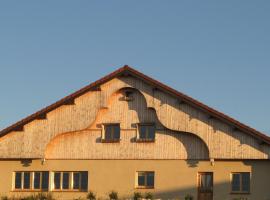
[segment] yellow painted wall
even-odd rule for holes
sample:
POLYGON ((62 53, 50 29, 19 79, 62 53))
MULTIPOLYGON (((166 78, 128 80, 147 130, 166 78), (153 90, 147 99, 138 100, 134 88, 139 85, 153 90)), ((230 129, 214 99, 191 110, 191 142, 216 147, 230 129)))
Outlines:
MULTIPOLYGON (((111 189, 117 191, 122 198, 132 197, 133 192, 138 191, 143 193, 148 192, 152 192, 156 198, 170 199, 174 198, 183 199, 186 194, 192 194, 197 200, 197 176, 198 172, 214 172, 214 200, 232 200, 236 197, 246 197, 250 200, 270 200, 270 192, 269 188, 270 184, 270 161, 216 161, 212 167, 209 161, 164 160, 48 160, 42 165, 40 160, 33 160, 30 166, 25 167, 18 161, 0 161, 0 195, 19 196, 28 194, 25 192, 12 192, 12 172, 19 171, 88 171, 89 175, 88 185, 89 189, 97 193, 97 197, 106 198, 111 189), (251 172, 251 195, 230 195, 230 172, 251 172), (135 189, 135 175, 136 171, 155 171, 155 189, 135 189)), ((80 197, 85 197, 87 193, 77 192, 53 192, 54 197, 58 199, 71 199, 80 197)))

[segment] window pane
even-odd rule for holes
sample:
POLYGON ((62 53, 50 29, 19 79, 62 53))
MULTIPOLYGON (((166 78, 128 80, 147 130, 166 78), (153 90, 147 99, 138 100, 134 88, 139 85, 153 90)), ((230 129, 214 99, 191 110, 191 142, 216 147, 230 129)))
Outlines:
POLYGON ((232 174, 232 191, 240 191, 240 174, 232 174))
POLYGON ((54 189, 60 189, 60 187, 61 173, 60 172, 56 172, 55 174, 54 172, 54 189))
POLYGON ((113 136, 114 138, 115 139, 120 139, 120 126, 118 125, 114 125, 114 132, 113 130, 114 134, 113 136))
POLYGON ((73 189, 79 189, 80 185, 80 173, 78 172, 74 172, 73 175, 73 189))
POLYGON ((87 191, 88 189, 88 172, 81 172, 81 190, 87 191))
POLYGON ((30 189, 30 172, 24 172, 24 189, 30 189))
POLYGON ((69 189, 69 172, 63 172, 63 177, 62 188, 65 189, 69 189))
POLYGON ((142 125, 140 125, 139 128, 139 138, 142 139, 146 139, 146 127, 142 125))
POLYGON ((145 173, 141 172, 139 172, 138 175, 138 186, 145 186, 146 185, 145 180, 145 173))
POLYGON ((148 172, 147 175, 147 186, 152 187, 154 187, 154 173, 152 172, 148 172))
POLYGON ((250 190, 250 173, 242 173, 242 191, 245 192, 249 192, 250 190))
POLYGON ((155 129, 154 125, 152 126, 148 126, 148 138, 154 140, 155 138, 155 129))
POLYGON ((20 172, 16 172, 15 175, 15 189, 21 189, 22 185, 21 183, 22 177, 22 173, 20 172))
POLYGON ((111 140, 116 139, 114 140, 120 139, 120 126, 119 124, 115 124, 113 125, 106 125, 105 128, 105 139, 107 140, 111 140))
MULTIPOLYGON (((49 181, 49 172, 42 172, 42 190, 48 190, 48 187, 49 183, 48 185, 49 181)), ((59 182, 60 184, 60 181, 59 182)))
POLYGON ((112 135, 111 126, 107 125, 105 127, 105 139, 107 140, 111 140, 112 139, 112 135))
POLYGON ((140 126, 139 124, 139 138, 142 139, 147 139, 154 140, 155 138, 155 126, 153 125, 145 125, 141 124, 140 126))
POLYGON ((40 177, 40 172, 34 172, 34 189, 40 189, 40 181, 41 175, 40 177))

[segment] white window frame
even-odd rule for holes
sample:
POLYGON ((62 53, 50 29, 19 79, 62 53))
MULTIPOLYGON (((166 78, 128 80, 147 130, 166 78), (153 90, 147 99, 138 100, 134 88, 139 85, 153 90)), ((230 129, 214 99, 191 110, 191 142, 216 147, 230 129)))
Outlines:
MULTIPOLYGON (((75 191, 82 192, 82 191, 84 192, 81 187, 82 187, 81 183, 82 177, 82 173, 87 171, 55 171, 53 172, 52 173, 51 186, 51 190, 54 191, 75 191), (65 173, 69 173, 69 185, 68 189, 64 189, 63 186, 63 174, 65 173), (54 177, 55 173, 60 173, 60 189, 55 189, 54 181, 54 177), (73 188, 74 184, 73 179, 74 173, 79 173, 79 187, 80 188, 76 189, 73 188)), ((88 192, 88 187, 87 190, 88 192)))
POLYGON ((42 191, 46 192, 44 191, 49 191, 50 174, 49 171, 14 171, 13 173, 12 190, 15 191, 42 191), (42 172, 47 172, 49 173, 48 184, 48 188, 47 190, 43 190, 42 187, 42 172), (39 189, 35 189, 34 186, 34 174, 36 173, 39 172, 40 174, 40 187, 39 189), (24 174, 26 173, 30 173, 30 187, 29 189, 25 189, 24 186, 24 174), (21 188, 15 188, 16 182, 16 173, 21 173, 21 188))
POLYGON ((231 193, 235 194, 239 193, 240 194, 249 194, 251 189, 251 172, 246 171, 244 172, 231 172, 231 178, 230 176, 231 182, 230 180, 231 184, 231 193), (242 183, 243 185, 242 180, 242 174, 245 173, 249 173, 249 191, 243 191, 242 188, 242 183), (233 175, 235 174, 239 174, 240 176, 240 190, 238 191, 233 191, 233 187, 232 189, 233 185, 232 186, 233 182, 233 175))
POLYGON ((155 185, 155 171, 136 171, 135 176, 135 188, 138 189, 154 189, 155 185), (147 186, 147 173, 153 173, 154 178, 154 182, 153 186, 147 186), (144 177, 145 179, 145 183, 146 185, 144 186, 140 186, 138 183, 139 173, 145 173, 144 177))
POLYGON ((121 127, 120 123, 103 123, 102 126, 102 132, 101 136, 102 142, 106 143, 107 142, 120 142, 121 138, 121 127), (119 137, 119 139, 113 139, 113 138, 108 140, 108 139, 105 138, 106 126, 110 126, 111 125, 118 125, 120 130, 119 137))
POLYGON ((137 123, 136 126, 136 138, 137 142, 153 142, 155 141, 156 133, 156 127, 155 123, 137 123), (147 138, 143 139, 145 138, 140 138, 140 126, 153 126, 155 128, 154 137, 153 139, 147 138))

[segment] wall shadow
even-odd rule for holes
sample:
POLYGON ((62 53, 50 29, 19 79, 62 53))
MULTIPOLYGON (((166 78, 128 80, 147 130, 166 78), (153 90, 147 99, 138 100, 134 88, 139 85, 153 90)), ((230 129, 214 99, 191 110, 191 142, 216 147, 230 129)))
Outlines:
MULTIPOLYGON (((122 78, 121 79, 121 80, 132 87, 138 91, 140 91, 156 98, 160 101, 160 105, 168 105, 188 115, 189 116, 189 120, 196 119, 201 121, 206 124, 213 127, 214 131, 220 130, 221 131, 226 134, 230 137, 235 138, 239 141, 240 145, 245 144, 266 154, 269 159, 270 157, 269 153, 270 151, 270 147, 257 139, 254 136, 248 135, 249 136, 259 142, 256 143, 250 139, 244 139, 246 138, 242 135, 247 133, 245 133, 240 131, 236 128, 210 115, 207 119, 201 118, 194 114, 196 112, 191 112, 188 106, 193 107, 188 104, 184 102, 176 97, 174 101, 166 99, 167 98, 159 98, 161 93, 166 93, 153 86, 149 86, 153 88, 152 89, 146 88, 142 86, 141 85, 138 89, 135 84, 134 86, 128 79, 122 78), (232 131, 228 131, 228 129, 221 125, 217 124, 222 123, 229 125, 227 126, 231 127, 232 131)), ((173 98, 175 98, 168 94, 165 94, 172 97, 173 98)), ((151 109, 155 110, 155 107, 151 109)), ((197 108, 192 107, 195 109, 197 108)))
MULTIPOLYGON (((177 131, 170 130, 163 126, 160 122, 158 118, 154 109, 152 108, 148 108, 147 105, 145 98, 137 89, 131 88, 123 88, 116 92, 121 92, 124 96, 126 91, 129 91, 130 95, 133 95, 133 100, 131 101, 127 101, 129 109, 134 111, 137 113, 139 120, 140 123, 152 123, 154 122, 158 131, 157 135, 158 134, 162 134, 174 137, 176 139, 183 144, 183 145, 187 152, 187 159, 209 159, 209 151, 207 146, 203 140, 196 135, 192 133, 177 131), (150 118, 154 121, 148 121, 149 119, 147 118, 150 118), (149 117, 145 117, 146 115, 151 116, 149 117)), ((131 142, 135 142, 137 138, 133 138, 132 137, 131 142)), ((125 101, 124 98, 120 98, 119 100, 125 101)), ((131 124, 132 127, 135 124, 131 124)))
MULTIPOLYGON (((231 183, 229 181, 225 181, 218 183, 214 183, 213 188, 213 198, 205 199, 207 198, 199 198, 199 193, 197 185, 189 187, 181 188, 182 187, 177 188, 177 186, 173 189, 151 192, 151 191, 140 190, 136 190, 136 192, 140 192, 143 196, 147 193, 149 192, 153 195, 154 199, 169 200, 185 200, 186 195, 191 195, 193 198, 193 200, 242 200, 260 200, 258 199, 256 198, 262 196, 259 194, 232 194, 231 191, 231 183)), ((121 198, 125 199, 131 199, 133 198, 132 194, 130 195, 126 195, 121 198)), ((264 190, 264 194, 267 194, 266 190, 264 190)), ((264 198, 263 199, 259 199, 262 200, 269 200, 264 198)), ((190 177, 193 178, 195 177, 190 177)))

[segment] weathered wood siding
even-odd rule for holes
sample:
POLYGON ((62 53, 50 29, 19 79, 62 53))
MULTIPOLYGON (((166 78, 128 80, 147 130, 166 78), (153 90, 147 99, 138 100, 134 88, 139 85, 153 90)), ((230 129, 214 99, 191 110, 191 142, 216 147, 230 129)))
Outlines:
POLYGON ((20 132, 13 132, 1 138, 0 139, 0 158, 41 158, 46 156, 49 158, 68 158, 123 159, 187 159, 201 159, 206 157, 206 152, 209 151, 209 157, 219 159, 268 159, 270 152, 269 145, 262 144, 251 136, 245 133, 235 130, 229 125, 216 119, 209 118, 207 114, 187 104, 182 104, 172 96, 151 86, 140 80, 130 76, 125 77, 116 78, 102 85, 100 91, 89 92, 75 99, 75 104, 62 106, 47 114, 47 119, 39 120, 35 120, 24 126, 24 131, 20 132), (131 125, 138 122, 153 121, 157 123, 160 130, 157 135, 157 141, 152 144, 142 144, 132 143, 130 140, 134 137, 135 131, 131 125), (101 133, 98 124, 106 122, 120 122, 123 129, 121 142, 118 144, 105 144, 97 142, 101 133), (119 100, 119 90, 126 87, 136 88, 137 91, 135 101, 129 102, 119 100), (199 151, 203 148, 203 152, 199 151))
POLYGON ((120 143, 101 143, 101 130, 88 130, 72 133, 64 134, 53 139, 47 147, 45 157, 48 159, 71 159, 69 158, 78 159, 208 159, 208 150, 205 144, 194 136, 187 134, 179 134, 179 133, 167 130, 157 130, 156 137, 156 142, 152 143, 141 143, 135 142, 136 134, 136 130, 128 130, 126 129, 121 131, 121 139, 120 143))
POLYGON ((208 151, 207 147, 201 139, 194 135, 165 129, 159 122, 154 111, 146 107, 146 103, 144 97, 138 92, 134 91, 133 95, 134 99, 133 101, 127 101, 123 100, 123 94, 119 92, 114 93, 110 98, 107 108, 101 110, 97 116, 96 120, 86 129, 82 131, 73 132, 61 134, 50 142, 46 150, 45 157, 49 159, 51 158, 58 159, 67 159, 71 158, 78 159, 148 159, 209 159, 208 151), (135 142, 136 136, 136 123, 140 122, 154 122, 156 125, 156 142, 152 143, 141 143, 135 142), (101 129, 100 124, 105 123, 114 123, 116 122, 120 123, 121 131, 121 139, 120 143, 101 143, 101 129))

